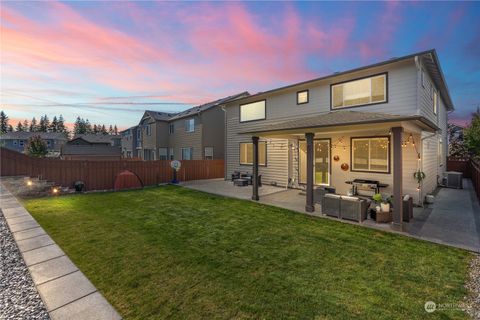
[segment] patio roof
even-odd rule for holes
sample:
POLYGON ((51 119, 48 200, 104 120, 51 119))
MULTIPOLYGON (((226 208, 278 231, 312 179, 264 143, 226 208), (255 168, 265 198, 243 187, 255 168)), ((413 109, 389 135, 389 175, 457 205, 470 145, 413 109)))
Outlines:
POLYGON ((403 115, 396 115, 372 112, 346 111, 332 111, 330 112, 317 115, 293 119, 280 122, 256 129, 240 132, 240 134, 251 134, 273 132, 285 132, 295 130, 333 127, 353 125, 408 121, 414 121, 435 131, 440 130, 434 123, 422 116, 416 115, 407 116, 403 115))

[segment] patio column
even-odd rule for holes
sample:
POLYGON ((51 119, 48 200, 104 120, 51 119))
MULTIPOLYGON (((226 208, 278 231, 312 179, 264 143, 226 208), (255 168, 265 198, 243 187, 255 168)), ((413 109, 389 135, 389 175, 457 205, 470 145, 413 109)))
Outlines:
POLYGON ((314 143, 313 141, 314 137, 314 133, 306 133, 305 135, 306 141, 307 154, 306 177, 306 205, 305 210, 308 212, 314 212, 315 209, 314 204, 313 188, 314 178, 314 170, 313 166, 314 158, 314 143))
POLYGON ((258 145, 259 137, 254 136, 252 137, 253 147, 253 165, 252 172, 253 170, 252 189, 253 191, 252 196, 252 200, 256 200, 257 201, 259 200, 258 189, 258 157, 259 159, 258 153, 259 153, 258 149, 258 145))
POLYGON ((403 204, 402 200, 403 188, 403 172, 402 149, 402 139, 403 127, 395 127, 391 129, 392 134, 393 146, 393 225, 394 229, 402 231, 403 229, 403 204))

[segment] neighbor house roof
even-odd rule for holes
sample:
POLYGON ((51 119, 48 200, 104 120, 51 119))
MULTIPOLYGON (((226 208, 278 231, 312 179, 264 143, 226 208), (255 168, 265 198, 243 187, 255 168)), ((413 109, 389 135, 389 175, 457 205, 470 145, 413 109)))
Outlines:
POLYGON ((340 72, 336 72, 332 74, 325 76, 293 84, 254 94, 247 97, 240 97, 228 102, 239 101, 252 98, 262 98, 272 93, 286 90, 290 90, 310 84, 350 73, 361 71, 367 69, 381 66, 419 57, 424 63, 443 99, 446 105, 447 110, 451 111, 454 110, 454 105, 450 96, 447 84, 440 66, 439 60, 435 49, 424 51, 396 58, 392 58, 381 62, 369 65, 340 72))
POLYGON ((184 111, 177 113, 173 113, 159 112, 150 110, 146 110, 142 119, 143 120, 146 116, 150 116, 152 118, 157 121, 170 121, 179 119, 191 116, 195 114, 200 113, 216 106, 218 106, 227 102, 244 96, 248 96, 250 94, 246 91, 241 93, 240 93, 226 97, 210 102, 190 108, 184 111))
POLYGON ((382 113, 372 112, 344 111, 333 111, 313 116, 303 117, 279 122, 274 124, 270 124, 264 128, 254 129, 239 133, 244 134, 264 133, 269 132, 316 128, 333 127, 349 125, 392 122, 399 121, 419 121, 434 130, 440 130, 437 126, 429 120, 421 116, 416 115, 410 116, 395 115, 382 113))
POLYGON ((70 145, 66 144, 62 147, 61 154, 64 155, 86 155, 109 156, 117 156, 115 155, 121 156, 121 150, 118 146, 102 145, 70 145))
POLYGON ((114 135, 94 134, 77 134, 69 141, 72 141, 78 139, 82 139, 88 142, 93 144, 96 143, 106 143, 110 144, 111 143, 113 139, 121 139, 121 135, 114 135))
POLYGON ((17 131, 15 132, 8 132, 4 134, 0 135, 0 139, 4 140, 5 139, 28 139, 34 136, 39 136, 43 139, 62 140, 67 140, 67 136, 63 133, 49 132, 25 132, 17 131))

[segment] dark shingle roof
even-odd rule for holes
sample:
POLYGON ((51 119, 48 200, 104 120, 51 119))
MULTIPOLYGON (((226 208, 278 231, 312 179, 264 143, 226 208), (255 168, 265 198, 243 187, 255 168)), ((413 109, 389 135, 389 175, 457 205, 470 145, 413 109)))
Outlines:
POLYGON ((43 139, 63 140, 67 140, 66 136, 62 133, 48 132, 8 132, 0 136, 0 139, 4 140, 5 139, 28 139, 34 136, 39 136, 43 139))
POLYGON ((421 116, 415 115, 411 116, 387 114, 383 113, 371 112, 347 111, 332 111, 330 112, 312 116, 304 117, 284 121, 269 125, 263 128, 241 132, 239 133, 255 133, 279 131, 285 131, 297 129, 319 128, 361 124, 378 123, 399 121, 418 120, 434 130, 438 130, 438 127, 430 121, 421 116))
POLYGON ((111 143, 113 139, 121 139, 121 135, 114 135, 94 134, 76 134, 71 141, 80 138, 90 143, 106 143, 110 144, 111 143))
POLYGON ((121 150, 118 146, 96 145, 69 145, 67 144, 62 147, 61 155, 89 155, 106 156, 110 156, 121 155, 121 150))

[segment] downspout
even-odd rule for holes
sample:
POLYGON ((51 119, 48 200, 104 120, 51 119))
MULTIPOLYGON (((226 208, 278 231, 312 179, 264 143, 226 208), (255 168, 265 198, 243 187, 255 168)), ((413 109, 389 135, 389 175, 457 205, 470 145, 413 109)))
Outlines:
POLYGON ((224 119, 223 123, 224 127, 224 180, 227 180, 227 138, 227 121, 225 105, 220 105, 221 110, 224 112, 224 119))

